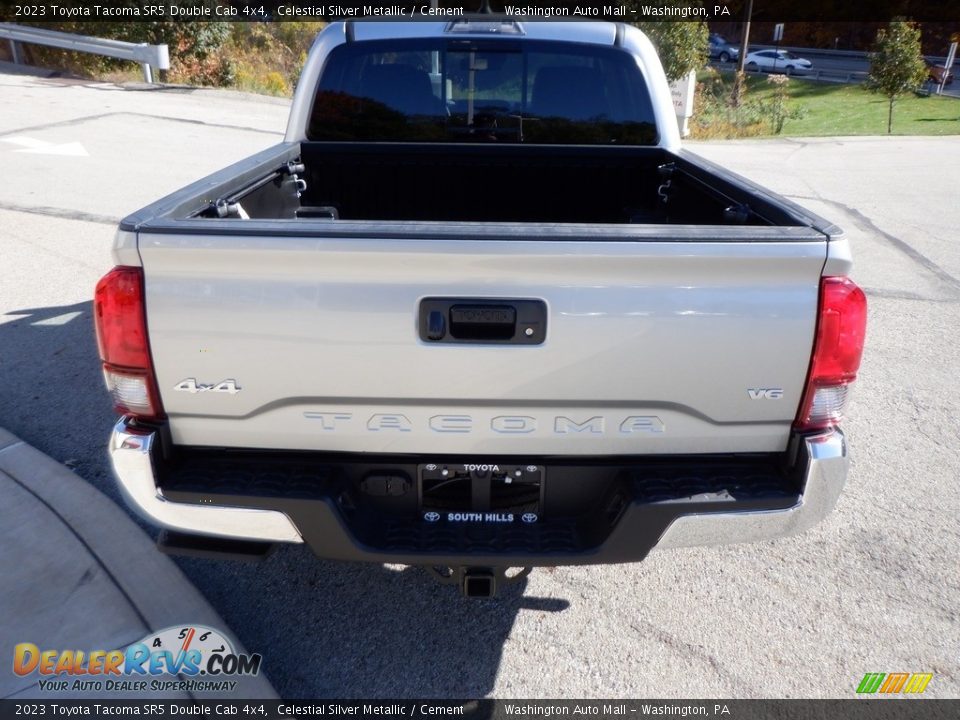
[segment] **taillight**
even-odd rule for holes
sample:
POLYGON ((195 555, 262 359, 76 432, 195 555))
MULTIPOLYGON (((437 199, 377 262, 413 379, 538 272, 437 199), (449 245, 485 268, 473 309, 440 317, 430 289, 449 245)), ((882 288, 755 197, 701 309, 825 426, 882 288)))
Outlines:
POLYGON ((146 419, 162 418, 163 414, 151 361, 146 326, 142 269, 134 267, 116 267, 104 276, 97 284, 94 301, 94 317, 98 344, 106 385, 113 398, 115 409, 122 414, 129 414, 146 419))
POLYGON ((834 427, 841 421, 848 397, 849 386, 856 379, 861 359, 865 337, 867 304, 864 292, 847 277, 827 277, 821 279, 819 310, 813 353, 805 393, 794 425, 797 430, 812 430, 834 427))

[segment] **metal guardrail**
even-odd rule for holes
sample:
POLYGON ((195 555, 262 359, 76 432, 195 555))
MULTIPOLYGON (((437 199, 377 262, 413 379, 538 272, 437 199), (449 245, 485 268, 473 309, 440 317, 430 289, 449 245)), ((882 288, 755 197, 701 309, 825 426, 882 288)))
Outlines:
POLYGON ((827 70, 814 69, 805 75, 798 77, 803 77, 807 79, 812 79, 817 81, 843 83, 861 83, 865 82, 868 76, 868 72, 860 71, 827 70))
MULTIPOLYGON (((808 56, 814 58, 832 58, 869 61, 870 52, 864 51, 857 51, 837 50, 825 48, 807 48, 781 45, 778 49, 790 51, 802 56, 808 56)), ((765 49, 776 49, 777 45, 758 44, 750 43, 750 51, 765 49)), ((946 56, 924 55, 925 59, 935 63, 943 63, 947 60, 946 56)))
MULTIPOLYGON (((805 80, 811 80, 823 82, 843 83, 852 84, 865 82, 869 73, 862 71, 850 71, 835 69, 818 69, 814 68, 810 70, 802 73, 796 73, 793 77, 805 80)), ((753 71, 747 70, 748 74, 762 75, 766 72, 761 70, 753 71)))
POLYGON ((866 61, 868 58, 868 53, 864 51, 857 51, 837 50, 826 48, 806 48, 783 45, 779 46, 767 44, 757 44, 750 42, 750 51, 773 49, 777 49, 786 50, 797 54, 823 58, 832 57, 840 59, 857 59, 866 61))
POLYGON ((22 64, 22 56, 19 44, 36 44, 55 47, 71 51, 91 53, 140 63, 143 70, 144 80, 148 83, 154 82, 155 70, 165 70, 170 68, 168 45, 164 44, 154 45, 99 38, 8 23, 0 23, 0 38, 5 38, 9 41, 14 63, 22 64))

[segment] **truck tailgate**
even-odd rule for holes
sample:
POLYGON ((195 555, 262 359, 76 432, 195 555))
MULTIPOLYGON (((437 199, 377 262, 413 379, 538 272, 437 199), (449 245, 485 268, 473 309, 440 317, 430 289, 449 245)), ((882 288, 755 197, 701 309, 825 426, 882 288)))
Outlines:
POLYGON ((783 451, 804 388, 817 316, 818 286, 827 251, 826 236, 807 228, 721 228, 715 237, 695 228, 670 227, 671 240, 646 227, 644 239, 615 238, 592 239, 559 229, 509 238, 488 228, 453 236, 433 233, 339 237, 312 235, 140 232, 139 249, 145 272, 147 318, 154 363, 173 442, 181 445, 319 450, 393 454, 582 455, 783 451), (529 299, 544 301, 547 314, 545 339, 540 345, 434 344, 421 339, 417 324, 421 299, 438 297, 470 300, 529 299))

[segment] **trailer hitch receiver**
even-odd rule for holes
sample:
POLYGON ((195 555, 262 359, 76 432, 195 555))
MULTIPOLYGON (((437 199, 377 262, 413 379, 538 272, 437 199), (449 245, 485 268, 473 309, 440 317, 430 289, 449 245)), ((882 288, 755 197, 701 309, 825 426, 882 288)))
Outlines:
POLYGON ((468 598, 487 599, 496 597, 500 588, 526 578, 531 573, 532 567, 517 568, 503 567, 478 567, 474 566, 444 567, 430 566, 425 568, 439 581, 445 584, 457 585, 463 596, 468 598))

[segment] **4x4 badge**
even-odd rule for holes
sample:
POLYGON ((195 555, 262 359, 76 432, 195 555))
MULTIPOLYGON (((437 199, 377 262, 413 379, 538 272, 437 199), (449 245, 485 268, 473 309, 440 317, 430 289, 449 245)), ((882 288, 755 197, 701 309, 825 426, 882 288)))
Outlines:
POLYGON ((199 383, 193 378, 189 378, 182 381, 175 386, 173 390, 187 392, 194 394, 204 392, 212 392, 232 394, 238 393, 241 389, 234 379, 229 379, 213 384, 205 384, 199 383))

